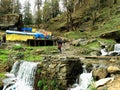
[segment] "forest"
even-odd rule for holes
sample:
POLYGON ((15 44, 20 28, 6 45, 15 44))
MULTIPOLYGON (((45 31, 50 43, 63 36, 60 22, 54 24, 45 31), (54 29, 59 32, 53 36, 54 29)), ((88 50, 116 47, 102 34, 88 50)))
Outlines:
MULTIPOLYGON (((39 28, 43 28, 56 29, 69 29, 74 30, 78 28, 79 28, 80 25, 85 21, 85 22, 91 20, 92 20, 92 24, 93 26, 99 17, 101 13, 102 8, 108 7, 111 9, 112 9, 114 5, 119 4, 119 0, 88 0, 90 1, 84 0, 43 0, 36 0, 32 1, 34 5, 34 9, 32 6, 32 10, 34 11, 31 11, 31 4, 29 0, 24 2, 24 3, 22 6, 19 0, 1 0, 0 3, 0 15, 7 14, 15 14, 13 13, 22 14, 23 16, 23 21, 25 25, 35 25, 39 28), (50 28, 51 23, 56 21, 61 22, 63 19, 63 22, 59 25, 61 26, 50 28), (74 20, 78 18, 79 19, 78 21, 74 20), (82 21, 81 18, 82 18, 83 18, 82 21), (82 17, 83 16, 85 17, 82 17)), ((108 10, 110 11, 109 14, 113 13, 112 12, 112 10, 108 10)))

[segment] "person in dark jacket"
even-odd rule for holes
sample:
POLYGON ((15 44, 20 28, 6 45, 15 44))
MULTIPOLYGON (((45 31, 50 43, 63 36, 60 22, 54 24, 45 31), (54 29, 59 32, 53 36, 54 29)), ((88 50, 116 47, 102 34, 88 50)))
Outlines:
POLYGON ((61 54, 62 52, 62 48, 61 50, 62 46, 62 39, 60 38, 59 37, 57 42, 58 44, 58 49, 61 54))
POLYGON ((6 43, 6 34, 3 34, 2 37, 2 43, 6 43))

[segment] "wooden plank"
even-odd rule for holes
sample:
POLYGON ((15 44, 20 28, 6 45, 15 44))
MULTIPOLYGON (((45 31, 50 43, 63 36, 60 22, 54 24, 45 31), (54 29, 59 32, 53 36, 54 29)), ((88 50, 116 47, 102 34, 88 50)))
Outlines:
POLYGON ((107 59, 116 58, 116 57, 120 58, 120 56, 85 56, 86 59, 107 59))

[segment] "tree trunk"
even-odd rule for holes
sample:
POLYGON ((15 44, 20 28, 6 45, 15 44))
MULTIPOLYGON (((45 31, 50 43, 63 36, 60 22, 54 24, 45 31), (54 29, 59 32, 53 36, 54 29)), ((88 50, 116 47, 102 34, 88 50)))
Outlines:
POLYGON ((117 0, 114 0, 114 4, 117 4, 117 0))

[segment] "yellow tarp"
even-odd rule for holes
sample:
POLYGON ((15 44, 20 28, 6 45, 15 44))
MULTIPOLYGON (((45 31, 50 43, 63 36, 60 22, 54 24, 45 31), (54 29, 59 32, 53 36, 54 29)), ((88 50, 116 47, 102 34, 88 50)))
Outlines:
POLYGON ((36 32, 37 30, 38 29, 34 28, 33 27, 32 32, 36 32))
POLYGON ((27 41, 27 39, 33 39, 34 37, 35 36, 24 35, 12 34, 6 34, 6 40, 11 41, 27 41))

